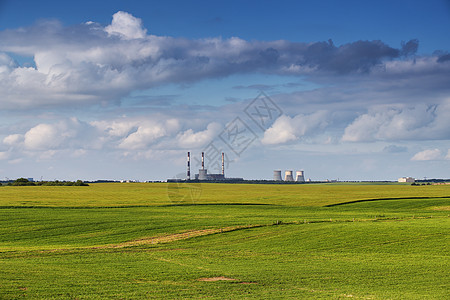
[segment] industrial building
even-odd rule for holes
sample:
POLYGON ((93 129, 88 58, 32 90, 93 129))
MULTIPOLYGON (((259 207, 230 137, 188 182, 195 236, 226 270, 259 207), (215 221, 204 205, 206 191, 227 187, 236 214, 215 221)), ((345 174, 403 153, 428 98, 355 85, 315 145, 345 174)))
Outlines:
POLYGON ((415 181, 415 179, 411 177, 402 177, 398 179, 398 182, 405 183, 414 183, 415 181))
MULTIPOLYGON (((190 152, 187 152, 187 171, 186 176, 187 174, 186 180, 191 181, 189 180, 208 181, 243 181, 243 178, 229 178, 225 177, 225 155, 223 152, 221 155, 221 173, 208 173, 208 171, 205 167, 205 154, 206 153, 202 152, 201 163, 201 167, 198 171, 198 174, 194 174, 194 179, 191 178, 190 152)), ((174 181, 170 179, 169 181, 174 181)))
MULTIPOLYGON (((205 161, 204 152, 202 152, 201 167, 201 169, 199 169, 198 174, 195 174, 195 179, 203 181, 208 180, 225 180, 224 159, 224 153, 222 153, 222 172, 218 174, 208 174, 207 169, 205 169, 205 161)), ((190 180, 190 152, 188 152, 188 168, 187 172, 188 176, 188 180, 190 180)))

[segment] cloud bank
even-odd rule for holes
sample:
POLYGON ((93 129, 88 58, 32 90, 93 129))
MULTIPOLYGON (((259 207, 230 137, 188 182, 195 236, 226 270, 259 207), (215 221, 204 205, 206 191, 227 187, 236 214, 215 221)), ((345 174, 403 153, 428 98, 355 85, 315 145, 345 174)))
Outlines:
MULTIPOLYGON (((70 27, 66 27, 55 21, 42 21, 31 27, 0 31, 0 91, 3 96, 0 101, 0 108, 23 109, 46 106, 58 106, 70 104, 81 105, 100 103, 115 103, 135 89, 146 89, 168 83, 187 83, 207 79, 254 72, 283 75, 309 75, 368 73, 376 69, 385 68, 385 62, 401 62, 416 53, 419 41, 413 40, 405 43, 399 48, 393 48, 380 41, 358 41, 337 46, 330 40, 326 42, 298 43, 286 41, 248 41, 235 37, 227 39, 215 38, 191 40, 183 38, 175 38, 148 34, 141 20, 125 12, 120 11, 113 15, 112 23, 106 26, 91 22, 70 27), (14 54, 33 58, 35 67, 21 66, 13 59, 14 54)), ((447 60, 435 57, 429 63, 434 69, 438 63, 449 69, 447 60)))

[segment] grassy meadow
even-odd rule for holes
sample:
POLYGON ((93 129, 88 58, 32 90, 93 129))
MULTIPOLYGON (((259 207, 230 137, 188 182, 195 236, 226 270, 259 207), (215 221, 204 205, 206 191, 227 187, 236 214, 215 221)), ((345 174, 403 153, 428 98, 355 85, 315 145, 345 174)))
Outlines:
POLYGON ((50 186, 26 187, 0 187, 0 299, 36 298, 41 299, 142 299, 163 298, 258 299, 446 299, 450 298, 450 261, 449 257, 450 207, 450 185, 428 186, 412 186, 404 184, 306 184, 302 185, 178 183, 109 183, 78 187, 50 186))

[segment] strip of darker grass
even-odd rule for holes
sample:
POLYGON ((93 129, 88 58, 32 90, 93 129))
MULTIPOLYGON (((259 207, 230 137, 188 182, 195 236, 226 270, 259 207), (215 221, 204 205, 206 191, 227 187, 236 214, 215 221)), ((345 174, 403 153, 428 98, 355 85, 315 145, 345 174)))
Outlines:
POLYGON ((428 199, 450 199, 450 196, 447 196, 443 197, 412 197, 388 198, 383 198, 365 199, 357 200, 345 202, 338 203, 326 205, 323 207, 332 207, 345 205, 358 203, 365 202, 381 201, 390 200, 418 200, 423 199, 421 200, 428 199))
POLYGON ((24 206, 20 205, 8 206, 0 206, 0 209, 118 209, 141 208, 146 208, 169 207, 176 207, 207 206, 268 206, 277 207, 275 206, 283 207, 283 205, 274 204, 256 203, 173 203, 175 204, 159 205, 131 205, 109 206, 48 206, 32 205, 24 206))

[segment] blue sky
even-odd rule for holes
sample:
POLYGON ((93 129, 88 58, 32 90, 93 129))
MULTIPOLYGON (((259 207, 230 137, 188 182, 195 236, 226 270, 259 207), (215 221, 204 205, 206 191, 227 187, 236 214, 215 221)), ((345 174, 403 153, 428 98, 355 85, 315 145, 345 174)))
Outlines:
POLYGON ((302 170, 313 180, 331 179, 352 180, 394 180, 401 176, 450 178, 450 123, 447 116, 450 111, 450 2, 443 1, 163 1, 0 1, 0 128, 0 177, 31 177, 49 179, 118 179, 161 180, 184 172, 185 151, 191 151, 195 157, 213 144, 227 152, 230 161, 226 172, 231 176, 271 179, 273 169, 302 170), (237 125, 236 118, 242 121, 249 135, 240 137, 242 141, 254 134, 255 138, 242 152, 235 150, 244 144, 229 145, 222 137, 237 125), (262 128, 246 113, 265 103, 279 107, 278 113, 267 118, 262 128))
POLYGON ((177 37, 200 38, 221 36, 225 38, 236 36, 246 40, 272 40, 283 39, 300 42, 309 41, 320 41, 332 39, 338 44, 361 39, 373 40, 380 39, 393 46, 404 40, 416 38, 422 42, 420 50, 429 52, 441 49, 448 49, 449 39, 445 37, 448 32, 450 9, 450 2, 443 0, 421 1, 359 1, 355 0, 333 1, 161 1, 124 1, 120 0, 102 1, 88 1, 82 0, 74 2, 21 0, 17 1, 2 0, 0 6, 0 29, 29 26, 42 19, 56 19, 67 25, 79 24, 91 20, 103 24, 110 23, 112 15, 120 9, 142 19, 146 28, 153 34, 177 37))

